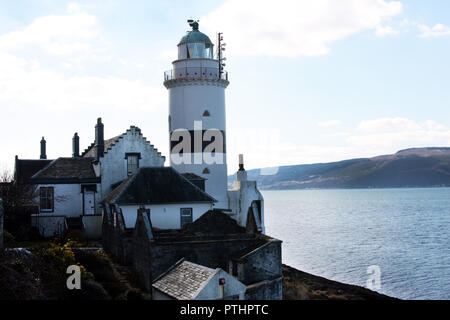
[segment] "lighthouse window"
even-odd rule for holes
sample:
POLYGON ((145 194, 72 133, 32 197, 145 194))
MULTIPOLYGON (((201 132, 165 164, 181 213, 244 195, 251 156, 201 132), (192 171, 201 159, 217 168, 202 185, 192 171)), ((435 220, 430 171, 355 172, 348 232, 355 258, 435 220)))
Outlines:
POLYGON ((205 110, 204 114, 203 112, 203 117, 209 117, 210 116, 210 112, 207 110, 205 110))

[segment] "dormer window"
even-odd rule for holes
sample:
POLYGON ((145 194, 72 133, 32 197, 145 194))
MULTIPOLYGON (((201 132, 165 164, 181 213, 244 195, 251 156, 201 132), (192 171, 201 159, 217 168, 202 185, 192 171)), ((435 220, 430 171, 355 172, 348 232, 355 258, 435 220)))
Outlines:
POLYGON ((140 153, 128 153, 126 154, 127 166, 127 176, 130 176, 136 173, 139 168, 139 161, 141 157, 140 153))

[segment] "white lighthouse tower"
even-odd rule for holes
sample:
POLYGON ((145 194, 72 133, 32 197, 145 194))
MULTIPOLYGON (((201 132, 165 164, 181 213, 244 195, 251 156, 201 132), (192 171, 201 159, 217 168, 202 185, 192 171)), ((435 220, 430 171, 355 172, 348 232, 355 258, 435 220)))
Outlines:
POLYGON ((225 101, 225 90, 229 83, 227 74, 223 69, 221 36, 219 33, 217 53, 214 57, 214 45, 208 36, 199 31, 199 25, 197 21, 189 20, 188 22, 192 28, 181 40, 178 45, 178 59, 173 62, 173 69, 165 73, 164 85, 169 91, 169 122, 170 144, 171 166, 181 173, 192 173, 205 179, 205 191, 217 200, 215 207, 219 209, 230 209, 227 194, 226 128, 225 101))

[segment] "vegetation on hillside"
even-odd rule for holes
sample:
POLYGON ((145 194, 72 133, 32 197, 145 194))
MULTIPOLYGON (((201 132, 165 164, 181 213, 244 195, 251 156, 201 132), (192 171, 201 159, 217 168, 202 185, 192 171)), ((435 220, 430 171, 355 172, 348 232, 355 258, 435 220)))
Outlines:
MULTIPOLYGON (((273 175, 260 175, 260 169, 247 171, 249 180, 256 180, 261 189, 296 189, 319 188, 380 188, 403 187, 450 187, 450 148, 420 148, 403 150, 391 155, 380 156, 372 158, 356 159, 342 161, 338 162, 280 167, 277 173, 273 175)), ((230 177, 230 182, 235 178, 230 177)))

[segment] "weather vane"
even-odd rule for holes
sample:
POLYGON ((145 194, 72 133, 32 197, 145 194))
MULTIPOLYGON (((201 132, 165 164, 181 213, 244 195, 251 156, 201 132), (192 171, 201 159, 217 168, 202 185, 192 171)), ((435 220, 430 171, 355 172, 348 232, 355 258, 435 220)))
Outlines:
POLYGON ((186 21, 188 22, 188 23, 192 28, 194 30, 198 30, 199 28, 199 20, 196 20, 190 19, 186 21))

